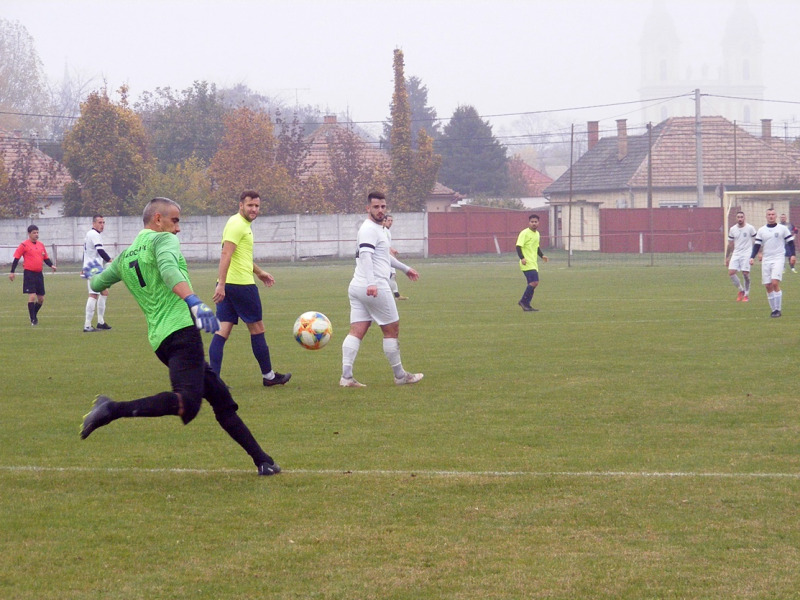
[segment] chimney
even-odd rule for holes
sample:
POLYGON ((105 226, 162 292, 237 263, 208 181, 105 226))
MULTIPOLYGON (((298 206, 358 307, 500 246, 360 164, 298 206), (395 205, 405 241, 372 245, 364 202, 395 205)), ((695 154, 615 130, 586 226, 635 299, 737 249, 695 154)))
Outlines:
POLYGON ((588 135, 588 150, 590 150, 598 143, 599 139, 599 121, 588 121, 587 125, 588 135))
POLYGON ((624 159, 627 155, 628 149, 626 119, 616 119, 617 127, 618 149, 618 160, 624 159))
POLYGON ((771 128, 771 119, 761 119, 762 127, 762 138, 768 141, 772 138, 771 128))
POLYGON ((325 115, 324 118, 324 124, 336 124, 337 122, 337 117, 334 115, 325 115))

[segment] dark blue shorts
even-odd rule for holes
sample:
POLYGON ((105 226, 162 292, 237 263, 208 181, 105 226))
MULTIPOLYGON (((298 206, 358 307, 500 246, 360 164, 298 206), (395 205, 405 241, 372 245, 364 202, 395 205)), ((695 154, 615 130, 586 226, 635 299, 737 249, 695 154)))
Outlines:
POLYGON ((45 290, 43 272, 36 272, 28 270, 23 270, 23 294, 35 294, 39 296, 45 296, 45 290))
POLYGON ((523 271, 524 274, 528 283, 537 282, 539 281, 538 270, 529 270, 523 271))
POLYGON ((262 320, 262 307, 258 287, 254 284, 249 285, 225 284, 225 297, 222 302, 216 305, 216 316, 220 322, 228 322, 238 325, 239 317, 246 323, 254 323, 262 320))

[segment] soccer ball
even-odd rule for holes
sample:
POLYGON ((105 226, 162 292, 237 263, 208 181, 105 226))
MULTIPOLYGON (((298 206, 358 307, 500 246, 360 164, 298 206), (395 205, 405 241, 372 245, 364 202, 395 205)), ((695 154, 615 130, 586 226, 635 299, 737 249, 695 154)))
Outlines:
POLYGON ((329 319, 323 314, 315 311, 310 311, 302 314, 298 317, 294 324, 293 333, 295 340, 302 346, 307 349, 316 350, 323 348, 330 340, 332 335, 332 326, 329 319))

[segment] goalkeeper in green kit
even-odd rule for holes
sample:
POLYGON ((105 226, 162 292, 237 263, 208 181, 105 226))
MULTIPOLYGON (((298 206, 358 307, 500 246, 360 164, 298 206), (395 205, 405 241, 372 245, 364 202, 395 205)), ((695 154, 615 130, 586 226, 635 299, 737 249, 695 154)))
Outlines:
POLYGON ((181 206, 168 198, 155 198, 148 203, 143 212, 144 227, 131 246, 119 254, 105 270, 97 264, 83 268, 83 276, 91 278, 91 288, 98 293, 121 281, 133 295, 146 317, 149 340, 157 356, 169 369, 172 390, 126 402, 116 402, 103 395, 98 396, 82 424, 81 438, 85 439, 96 429, 122 417, 158 417, 168 415, 179 416, 185 425, 191 422, 199 412, 203 397, 209 402, 221 427, 247 452, 258 469, 259 475, 275 475, 282 470, 261 447, 237 413, 238 407, 225 384, 205 361, 203 345, 199 329, 212 333, 220 328, 212 310, 193 293, 188 276, 187 263, 181 252, 178 237, 181 206))

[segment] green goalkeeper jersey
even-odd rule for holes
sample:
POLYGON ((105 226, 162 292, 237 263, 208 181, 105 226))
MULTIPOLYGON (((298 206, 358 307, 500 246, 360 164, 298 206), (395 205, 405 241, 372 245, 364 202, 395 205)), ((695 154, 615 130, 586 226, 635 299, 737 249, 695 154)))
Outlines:
POLYGON ((148 327, 148 338, 155 351, 166 338, 177 330, 194 325, 194 320, 186 303, 171 289, 182 280, 190 284, 186 260, 181 253, 179 240, 175 234, 143 229, 129 247, 118 255, 104 271, 91 279, 92 290, 99 292, 120 281, 129 289, 145 315, 148 327))

